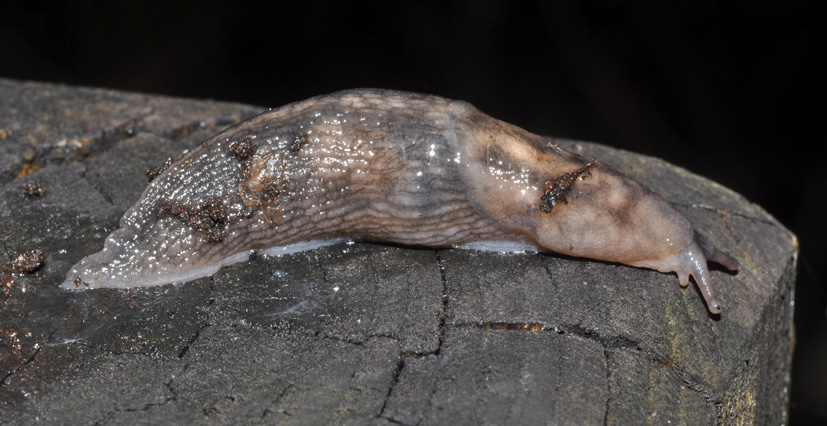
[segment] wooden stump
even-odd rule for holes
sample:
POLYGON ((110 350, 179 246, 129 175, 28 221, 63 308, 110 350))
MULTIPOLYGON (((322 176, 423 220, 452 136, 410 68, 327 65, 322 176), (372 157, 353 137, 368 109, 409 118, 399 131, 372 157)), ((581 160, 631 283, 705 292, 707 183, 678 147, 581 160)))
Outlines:
POLYGON ((599 158, 651 188, 681 209, 714 244, 734 255, 743 266, 737 274, 714 268, 711 275, 725 310, 718 318, 709 314, 696 287, 679 288, 676 276, 615 264, 543 254, 498 254, 458 250, 429 250, 367 244, 343 244, 282 257, 260 257, 191 283, 134 290, 63 291, 57 287, 72 263, 97 250, 146 185, 145 172, 227 126, 265 109, 257 107, 0 79, 0 263, 11 262, 19 253, 38 247, 46 256, 45 266, 37 272, 4 277, 7 293, 0 296, 0 418, 13 424, 39 421, 69 423, 170 423, 421 424, 776 424, 786 422, 792 341, 792 297, 797 251, 796 237, 764 211, 728 189, 658 159, 589 143, 557 140, 564 148, 599 158), (23 184, 40 180, 43 195, 24 194, 23 184))

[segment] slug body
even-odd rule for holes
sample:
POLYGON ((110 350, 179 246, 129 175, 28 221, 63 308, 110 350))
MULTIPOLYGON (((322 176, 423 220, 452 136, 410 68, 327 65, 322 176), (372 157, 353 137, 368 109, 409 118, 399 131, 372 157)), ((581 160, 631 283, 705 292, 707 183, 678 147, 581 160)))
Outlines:
POLYGON ((683 287, 693 275, 712 313, 722 310, 710 284, 707 258, 736 269, 738 263, 697 235, 691 222, 668 202, 602 162, 562 150, 547 139, 485 115, 470 104, 427 95, 369 89, 340 92, 295 103, 265 113, 223 131, 159 172, 133 207, 121 219, 119 228, 106 239, 103 250, 80 261, 69 272, 63 288, 136 287, 188 281, 213 274, 225 265, 247 260, 252 250, 267 254, 284 254, 346 240, 362 240, 432 247, 460 247, 504 251, 549 251, 677 273, 683 287))

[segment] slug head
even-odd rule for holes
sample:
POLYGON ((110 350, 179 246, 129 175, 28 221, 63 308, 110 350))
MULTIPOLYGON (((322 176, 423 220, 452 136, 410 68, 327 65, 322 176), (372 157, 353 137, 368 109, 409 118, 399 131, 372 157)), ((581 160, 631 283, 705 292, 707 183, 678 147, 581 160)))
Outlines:
POLYGON ((591 161, 584 165, 562 174, 547 182, 538 201, 537 211, 527 212, 536 230, 537 244, 556 252, 616 262, 668 272, 676 272, 682 287, 688 285, 690 275, 694 278, 712 314, 721 313, 722 306, 715 294, 707 267, 707 260, 713 260, 731 269, 737 269, 737 261, 716 249, 696 233, 691 222, 667 201, 603 163, 591 161), (548 198, 559 200, 552 205, 548 202, 548 198))
POLYGON ((690 275, 694 276, 712 314, 720 312, 721 306, 712 289, 706 263, 708 258, 733 269, 738 263, 713 248, 704 240, 699 242, 691 221, 664 199, 602 162, 564 151, 547 140, 499 122, 489 122, 484 126, 464 127, 465 136, 478 142, 465 145, 464 157, 475 160, 459 170, 464 174, 469 186, 469 196, 483 215, 506 231, 522 235, 526 242, 548 251, 654 269, 664 273, 676 272, 682 285, 688 285, 690 275))

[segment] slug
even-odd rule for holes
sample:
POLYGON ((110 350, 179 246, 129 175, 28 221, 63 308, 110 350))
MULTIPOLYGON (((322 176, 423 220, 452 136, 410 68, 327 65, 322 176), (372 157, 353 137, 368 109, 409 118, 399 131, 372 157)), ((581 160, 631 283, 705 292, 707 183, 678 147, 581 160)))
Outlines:
POLYGON ((434 96, 383 90, 363 89, 340 92, 286 105, 224 130, 181 158, 149 172, 151 182, 135 205, 121 219, 120 228, 107 237, 102 251, 87 257, 71 268, 62 287, 69 289, 151 286, 188 281, 214 274, 223 266, 247 260, 251 253, 284 254, 349 240, 383 242, 440 248, 455 247, 502 251, 547 251, 676 273, 684 288, 693 276, 712 314, 723 309, 711 285, 707 259, 735 270, 739 263, 695 232, 691 221, 665 200, 603 162, 562 150, 548 139, 486 115, 467 103, 434 96))

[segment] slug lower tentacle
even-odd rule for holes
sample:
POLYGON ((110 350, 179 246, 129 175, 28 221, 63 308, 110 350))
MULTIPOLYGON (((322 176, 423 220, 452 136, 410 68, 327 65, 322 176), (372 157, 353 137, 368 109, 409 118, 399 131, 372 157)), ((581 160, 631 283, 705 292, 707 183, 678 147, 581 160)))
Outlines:
POLYGON ((273 254, 290 253, 344 240, 362 240, 434 247, 462 247, 507 251, 520 250, 549 251, 677 273, 683 286, 692 274, 713 314, 722 308, 712 289, 706 262, 708 258, 734 270, 739 264, 696 233, 690 221, 668 202, 604 163, 562 150, 545 138, 487 116, 469 104, 433 96, 390 91, 362 89, 321 96, 270 111, 221 132, 175 162, 153 171, 151 182, 137 203, 126 212, 117 231, 108 237, 101 252, 84 258, 68 272, 64 288, 135 287, 186 281, 212 274, 225 265, 246 260, 252 250, 273 254))

